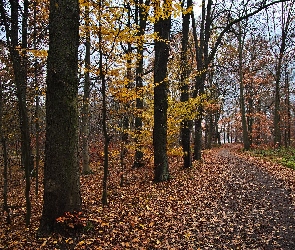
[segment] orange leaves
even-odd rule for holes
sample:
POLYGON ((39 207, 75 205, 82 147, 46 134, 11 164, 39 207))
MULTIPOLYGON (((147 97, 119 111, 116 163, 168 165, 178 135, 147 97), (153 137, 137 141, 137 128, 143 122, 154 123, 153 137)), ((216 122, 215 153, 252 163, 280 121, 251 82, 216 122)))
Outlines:
MULTIPOLYGON (((152 183, 153 169, 148 167, 141 169, 131 169, 125 172, 125 186, 119 187, 120 178, 115 172, 121 168, 115 165, 110 168, 109 207, 102 208, 97 198, 101 191, 101 171, 97 170, 91 175, 82 177, 81 182, 83 201, 83 213, 66 213, 57 219, 57 223, 64 226, 66 234, 54 234, 47 238, 42 238, 36 241, 35 235, 36 231, 35 226, 25 231, 22 224, 15 225, 22 215, 21 210, 14 210, 12 219, 14 222, 9 229, 3 222, 0 231, 0 247, 14 249, 153 249, 181 249, 203 249, 209 246, 213 249, 218 249, 221 245, 231 249, 237 249, 241 248, 254 249, 265 246, 288 249, 293 230, 288 223, 293 222, 291 201, 295 196, 295 172, 272 163, 258 159, 248 154, 241 154, 239 144, 205 151, 203 155, 203 161, 198 167, 185 171, 181 169, 177 158, 173 158, 170 163, 172 179, 168 182, 156 184, 152 183), (84 224, 79 230, 79 224, 84 224)), ((33 224, 38 223, 38 215, 33 218, 33 224)))
POLYGON ((73 213, 67 212, 62 216, 57 218, 56 221, 59 225, 61 225, 66 229, 80 229, 86 226, 86 219, 81 217, 82 213, 83 212, 75 212, 73 213))

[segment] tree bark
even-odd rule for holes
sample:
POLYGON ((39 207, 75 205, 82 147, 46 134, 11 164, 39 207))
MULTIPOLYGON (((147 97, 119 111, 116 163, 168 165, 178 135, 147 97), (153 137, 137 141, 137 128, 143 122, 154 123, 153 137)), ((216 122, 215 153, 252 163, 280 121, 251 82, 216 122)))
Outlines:
POLYGON ((47 82, 46 105, 46 133, 45 154, 44 177, 44 201, 39 233, 44 234, 51 232, 56 229, 56 218, 63 215, 66 212, 72 212, 81 210, 80 181, 78 159, 78 112, 77 108, 78 96, 78 80, 77 76, 78 70, 79 23, 79 0, 67 0, 63 1, 51 0, 50 5, 49 28, 49 49, 47 65, 47 82))
MULTIPOLYGON (((39 60, 35 59, 34 66, 34 81, 36 93, 35 96, 36 100, 35 115, 35 122, 36 132, 35 137, 36 135, 36 147, 35 168, 35 176, 36 180, 35 185, 35 194, 38 195, 39 189, 39 176, 40 156, 40 101, 39 92, 40 92, 37 79, 38 73, 37 71, 38 61, 39 60)), ((37 20, 36 15, 37 17, 37 3, 35 0, 34 5, 34 34, 33 38, 34 50, 38 49, 37 48, 37 27, 36 29, 37 20)))
POLYGON ((19 24, 18 26, 19 18, 19 4, 17 0, 10 0, 10 5, 11 15, 9 19, 5 8, 4 1, 0 0, 0 14, 5 30, 7 43, 9 48, 10 56, 12 62, 14 75, 14 80, 16 87, 16 94, 18 99, 18 103, 21 138, 21 154, 24 166, 26 185, 25 189, 26 207, 27 209, 25 217, 27 227, 30 223, 31 210, 30 191, 30 175, 34 167, 33 158, 31 157, 32 153, 28 114, 26 102, 27 74, 27 60, 26 56, 27 42, 27 28, 28 6, 28 1, 26 0, 23 2, 22 31, 22 43, 19 48, 19 24))
MULTIPOLYGON (((196 53, 197 69, 199 73, 196 77, 195 82, 195 87, 193 95, 194 98, 204 94, 204 86, 209 63, 208 60, 208 54, 210 34, 211 16, 211 8, 214 1, 208 1, 206 8, 205 0, 202 0, 202 16, 200 30, 199 38, 197 37, 197 33, 194 15, 192 15, 193 31, 195 46, 196 53)), ((194 160, 201 160, 202 140, 202 132, 203 108, 201 103, 197 108, 197 117, 195 120, 195 127, 194 150, 194 160)))
MULTIPOLYGON (((188 60, 187 51, 188 47, 189 29, 191 12, 182 15, 183 20, 182 27, 182 39, 181 44, 182 42, 181 53, 181 101, 186 103, 189 99, 189 81, 188 76, 189 78, 188 65, 188 60)), ((183 168, 191 168, 191 160, 190 137, 190 122, 188 119, 184 119, 181 123, 181 138, 183 154, 183 168)), ((192 8, 192 0, 187 0, 187 9, 192 8)))
MULTIPOLYGON (((136 106, 138 115, 135 118, 136 140, 136 147, 135 158, 133 167, 140 167, 144 165, 143 160, 144 155, 141 148, 142 141, 141 134, 143 124, 141 115, 143 107, 143 98, 142 93, 143 81, 142 76, 143 78, 143 65, 144 47, 143 49, 144 42, 143 38, 145 33, 146 26, 148 13, 142 8, 143 0, 139 0, 138 10, 139 18, 139 30, 137 34, 139 38, 137 46, 137 54, 136 77, 136 91, 137 95, 136 102, 136 106)), ((146 0, 144 6, 150 6, 150 0, 146 0)))
POLYGON ((90 24, 89 9, 89 5, 85 5, 85 24, 86 28, 85 43, 85 74, 84 91, 83 95, 82 118, 82 170, 84 174, 89 174, 91 171, 89 163, 89 120, 90 116, 89 109, 90 87, 91 83, 90 78, 90 69, 91 61, 90 54, 91 50, 90 33, 90 24))
MULTIPOLYGON (((101 32, 102 25, 100 21, 99 24, 99 35, 98 39, 99 45, 99 65, 101 85, 102 99, 102 124, 103 128, 104 144, 104 156, 103 173, 102 188, 103 186, 102 195, 102 203, 105 207, 108 203, 108 198, 107 200, 108 195, 107 190, 108 185, 109 163, 109 143, 110 139, 108 134, 107 125, 107 113, 106 92, 106 70, 104 70, 103 64, 102 35, 102 30, 101 32)), ((99 9, 101 12, 102 6, 102 0, 99 0, 99 9)))
POLYGON ((239 74, 240 94, 240 107, 241 111, 242 129, 242 130, 244 150, 249 150, 250 148, 250 143, 248 129, 246 117, 245 103, 244 94, 244 86, 243 67, 243 53, 244 39, 242 36, 242 31, 240 25, 239 26, 239 31, 237 35, 238 40, 239 66, 239 74))
POLYGON ((290 146, 291 140, 290 142, 291 130, 291 113, 290 106, 291 108, 290 101, 290 87, 289 78, 289 74, 286 66, 285 71, 285 89, 286 93, 285 102, 286 113, 285 118, 285 127, 284 140, 285 146, 286 148, 290 146))
POLYGON ((6 220, 7 224, 11 224, 10 212, 8 206, 8 158, 6 140, 3 129, 3 84, 4 83, 0 82, 0 138, 2 146, 3 162, 3 210, 6 214, 6 220))
MULTIPOLYGON (((155 54, 154 77, 154 127, 153 135, 154 157, 154 179, 156 182, 165 181, 169 179, 169 171, 167 155, 167 120, 168 98, 168 91, 167 68, 169 53, 169 44, 171 24, 171 18, 170 13, 164 13, 169 15, 165 19, 161 17, 156 22, 154 26, 154 30, 157 34, 159 39, 156 39, 155 44, 155 54)), ((164 6, 167 5, 168 1, 164 1, 164 6)), ((161 8, 158 3, 156 8, 161 8)))

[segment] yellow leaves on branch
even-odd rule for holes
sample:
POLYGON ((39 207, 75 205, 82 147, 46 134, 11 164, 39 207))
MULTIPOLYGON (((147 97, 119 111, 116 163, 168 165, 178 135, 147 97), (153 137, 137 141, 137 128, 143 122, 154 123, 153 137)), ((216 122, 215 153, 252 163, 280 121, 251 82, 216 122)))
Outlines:
POLYGON ((30 53, 35 57, 42 58, 46 58, 48 55, 48 51, 46 50, 29 50, 30 53))
POLYGON ((44 49, 42 49, 38 50, 21 48, 21 46, 17 46, 15 49, 22 55, 26 53, 30 53, 33 56, 39 58, 46 58, 48 55, 48 51, 44 49))
POLYGON ((205 93, 204 95, 198 96, 195 98, 191 98, 187 101, 183 102, 174 100, 170 98, 168 98, 169 107, 168 110, 168 114, 172 119, 178 123, 179 123, 185 119, 188 120, 192 120, 196 118, 198 114, 198 107, 205 104, 207 96, 205 93))
POLYGON ((186 14, 191 12, 193 10, 193 6, 192 6, 188 8, 183 8, 181 5, 181 1, 164 0, 153 0, 154 11, 153 15, 149 15, 148 19, 151 23, 155 23, 157 20, 162 19, 166 19, 170 17, 171 16, 174 18, 180 17, 182 14, 186 14))
POLYGON ((173 17, 175 18, 179 17, 183 14, 187 14, 191 12, 192 12, 193 8, 191 5, 189 8, 184 8, 181 6, 181 2, 176 1, 174 2, 173 3, 173 17))
POLYGON ((187 101, 183 102, 177 99, 170 97, 168 99, 168 154, 175 156, 182 156, 183 154, 182 148, 178 144, 179 137, 179 133, 181 126, 181 122, 186 119, 187 120, 194 120, 198 115, 198 109, 200 105, 204 106, 206 103, 207 95, 206 94, 193 98, 192 98, 187 101))
POLYGON ((79 0, 80 9, 82 7, 90 7, 91 6, 90 1, 84 0, 79 0))
POLYGON ((121 103, 129 103, 136 100, 136 94, 134 89, 122 88, 116 90, 113 88, 112 87, 111 91, 115 99, 119 101, 121 103))

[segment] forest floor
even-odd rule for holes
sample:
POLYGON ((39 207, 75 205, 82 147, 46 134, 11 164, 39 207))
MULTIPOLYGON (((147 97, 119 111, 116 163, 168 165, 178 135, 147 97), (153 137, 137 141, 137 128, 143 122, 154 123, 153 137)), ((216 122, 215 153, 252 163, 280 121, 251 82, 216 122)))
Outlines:
MULTIPOLYGON (((116 168, 111 166, 109 184, 109 206, 102 208, 101 203, 101 189, 102 171, 101 167, 94 168, 94 174, 81 177, 81 185, 83 201, 83 212, 77 216, 71 215, 60 219, 65 232, 53 234, 49 237, 36 239, 36 234, 42 209, 42 191, 36 196, 32 185, 32 222, 30 227, 26 228, 24 224, 25 205, 24 194, 24 182, 21 171, 13 169, 12 177, 9 183, 9 204, 11 208, 11 225, 6 225, 6 216, 3 212, 0 221, 0 249, 295 249, 295 171, 284 167, 261 158, 254 157, 249 154, 242 153, 239 146, 233 145, 204 151, 202 163, 189 170, 182 170, 180 161, 175 160, 170 162, 170 172, 172 177, 170 181, 156 184, 152 182, 153 174, 152 166, 141 169, 130 170, 125 175, 125 182, 123 186, 119 186, 120 180, 116 168)), ((3 205, 3 196, 0 201, 3 205)))

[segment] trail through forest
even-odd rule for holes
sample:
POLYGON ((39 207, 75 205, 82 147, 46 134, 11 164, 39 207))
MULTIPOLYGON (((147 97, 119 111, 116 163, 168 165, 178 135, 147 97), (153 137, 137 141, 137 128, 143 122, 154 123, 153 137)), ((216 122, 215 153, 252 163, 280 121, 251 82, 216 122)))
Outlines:
POLYGON ((233 153, 229 148, 218 150, 217 157, 217 165, 219 159, 225 168, 218 181, 220 183, 218 199, 216 207, 212 207, 212 212, 217 214, 217 220, 219 223, 206 222, 207 224, 204 228, 211 228, 213 233, 212 238, 206 239, 202 247, 210 247, 214 248, 227 249, 240 247, 244 249, 295 249, 295 233, 294 228, 295 224, 294 213, 294 207, 292 203, 292 192, 285 182, 277 176, 275 172, 271 172, 273 165, 258 161, 253 158, 245 158, 233 153))
MULTIPOLYGON (((203 162, 190 170, 184 170, 180 168, 180 161, 176 160, 170 162, 171 174, 173 178, 169 181, 157 184, 153 183, 153 169, 148 167, 141 169, 130 169, 125 175, 125 183, 123 187, 119 186, 120 180, 115 163, 110 169, 109 206, 102 208, 100 199, 102 171, 100 167, 95 170, 93 175, 83 176, 81 182, 82 194, 84 207, 82 213, 76 217, 61 218, 61 225, 64 231, 45 238, 35 238, 42 205, 41 196, 35 197, 32 193, 33 207, 33 215, 31 228, 24 229, 24 208, 15 205, 23 204, 23 184, 11 188, 10 204, 15 206, 11 208, 12 226, 5 225, 5 215, 1 220, 0 248, 4 249, 295 249, 295 219, 294 214, 295 176, 294 171, 262 159, 255 158, 248 154, 241 153, 239 146, 224 146, 220 148, 205 151, 203 155, 203 162)), ((17 178, 20 172, 16 172, 13 178, 17 178)))

